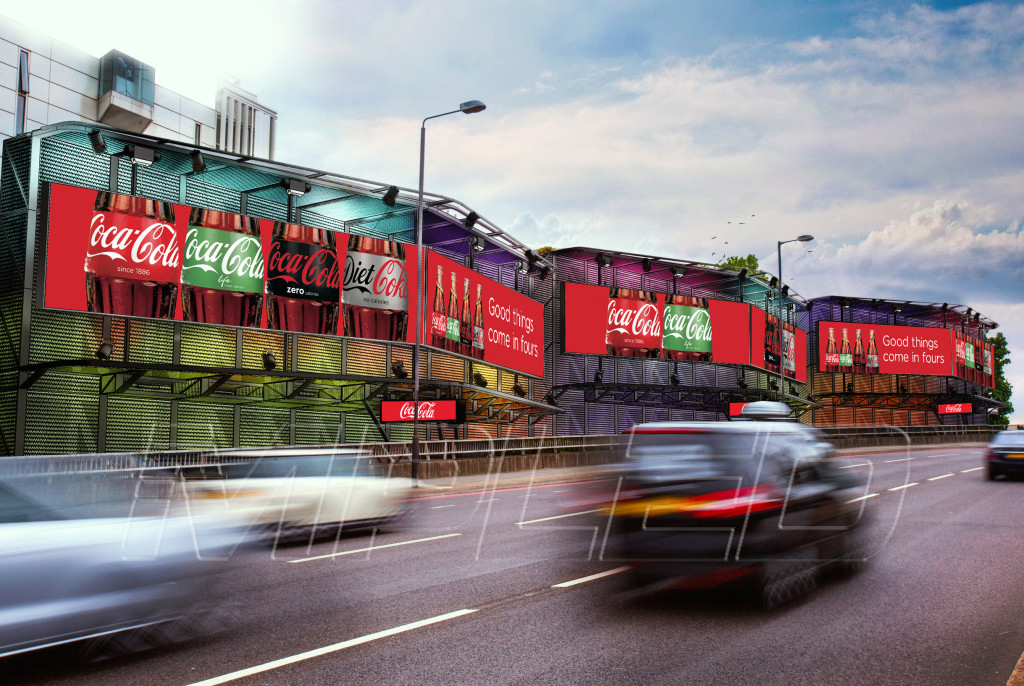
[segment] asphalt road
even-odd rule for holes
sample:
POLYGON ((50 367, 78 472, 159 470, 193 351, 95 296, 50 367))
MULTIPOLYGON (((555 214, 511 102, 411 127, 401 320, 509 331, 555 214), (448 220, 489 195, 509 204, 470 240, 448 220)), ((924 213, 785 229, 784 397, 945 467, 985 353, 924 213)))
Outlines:
POLYGON ((872 473, 865 505, 871 509, 874 552, 869 569, 854 578, 824 583, 807 597, 770 612, 720 593, 621 591, 621 574, 617 563, 599 558, 601 535, 584 528, 589 500, 611 486, 607 481, 525 487, 521 480, 496 483, 487 493, 453 493, 427 488, 413 523, 400 532, 350 536, 309 546, 295 545, 262 553, 237 572, 236 590, 246 602, 236 627, 220 634, 96 664, 71 663, 58 650, 0 662, 0 683, 45 684, 452 684, 1005 684, 1024 648, 1024 481, 985 481, 980 448, 945 448, 843 457, 845 467, 872 473))

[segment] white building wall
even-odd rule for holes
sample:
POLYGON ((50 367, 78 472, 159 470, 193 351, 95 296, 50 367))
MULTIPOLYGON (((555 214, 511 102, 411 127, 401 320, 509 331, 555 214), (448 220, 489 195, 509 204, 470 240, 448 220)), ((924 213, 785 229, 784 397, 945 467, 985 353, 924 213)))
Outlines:
MULTIPOLYGON (((45 125, 68 121, 98 122, 98 110, 100 59, 0 15, 0 142, 16 133, 19 58, 21 49, 29 52, 29 91, 26 101, 24 131, 30 131, 45 125)), ((257 157, 271 158, 273 150, 272 132, 276 126, 276 112, 260 105, 255 95, 244 90, 235 82, 223 84, 216 95, 217 108, 207 106, 156 84, 154 95, 153 119, 145 130, 145 134, 190 143, 196 143, 196 126, 199 125, 199 146, 242 152, 240 136, 233 137, 231 145, 220 144, 216 136, 218 111, 223 119, 236 123, 241 112, 253 118, 253 152, 247 153, 257 157)))

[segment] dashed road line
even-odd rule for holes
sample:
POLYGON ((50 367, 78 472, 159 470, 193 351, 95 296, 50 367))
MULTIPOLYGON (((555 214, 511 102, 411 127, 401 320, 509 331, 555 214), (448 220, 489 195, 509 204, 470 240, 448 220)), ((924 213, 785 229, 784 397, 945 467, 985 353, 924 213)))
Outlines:
POLYGON ((443 509, 457 506, 454 504, 450 504, 448 505, 431 506, 431 509, 443 509))
POLYGON ((479 611, 467 608, 362 636, 276 660, 191 684, 189 686, 214 686, 275 669, 384 638, 464 616, 479 611))
POLYGON ((896 463, 906 461, 911 461, 915 459, 914 457, 905 457, 907 458, 902 458, 890 460, 885 460, 885 463, 896 463))
POLYGON ((865 500, 879 495, 879 493, 872 493, 850 500, 848 500, 847 503, 853 503, 865 500))
POLYGON ((840 469, 846 469, 866 466, 870 466, 871 463, 860 463, 858 464, 841 466, 840 469))
POLYGON ((983 469, 983 467, 977 467, 975 468, 968 469, 964 470, 961 470, 961 473, 965 473, 977 471, 983 469))
POLYGON ((535 523, 570 517, 600 512, 601 510, 597 509, 560 515, 546 517, 532 520, 517 522, 518 525, 522 525, 535 523))
POLYGON ((953 473, 946 473, 948 474, 938 475, 940 476, 931 477, 926 480, 930 481, 934 481, 945 478, 950 477, 956 475, 953 473))
POLYGON ((919 481, 906 484, 888 489, 890 491, 897 491, 901 490, 918 485, 919 485, 919 481))
POLYGON ((463 534, 459 533, 450 533, 421 539, 392 543, 364 548, 344 551, 293 560, 288 560, 289 563, 299 563, 360 553, 367 553, 382 549, 407 545, 460 536, 463 534))
POLYGON ((580 584, 599 579, 625 571, 631 568, 628 565, 588 576, 552 585, 551 588, 565 588, 580 584))

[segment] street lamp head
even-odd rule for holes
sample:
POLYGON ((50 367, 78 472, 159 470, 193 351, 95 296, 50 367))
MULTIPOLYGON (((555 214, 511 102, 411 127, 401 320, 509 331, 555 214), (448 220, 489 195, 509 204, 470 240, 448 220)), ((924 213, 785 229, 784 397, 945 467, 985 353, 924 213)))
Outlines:
POLYGON ((814 240, 814 237, 810 235, 804 234, 805 235, 800 235, 797 239, 798 241, 803 242, 808 242, 814 240))
POLYGON ((478 100, 472 100, 461 104, 460 105, 460 111, 466 114, 470 114, 480 112, 486 109, 486 105, 482 102, 478 100))

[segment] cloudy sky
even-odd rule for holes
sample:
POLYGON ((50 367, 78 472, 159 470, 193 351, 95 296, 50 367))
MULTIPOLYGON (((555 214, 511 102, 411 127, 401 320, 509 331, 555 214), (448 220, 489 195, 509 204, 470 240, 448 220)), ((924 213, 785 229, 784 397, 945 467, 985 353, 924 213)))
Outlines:
POLYGON ((488 103, 485 113, 447 117, 428 124, 427 189, 458 198, 530 245, 588 245, 712 262, 723 254, 755 253, 769 271, 776 271, 775 241, 809 232, 817 241, 786 246, 785 279, 803 296, 845 294, 966 304, 999 322, 1016 361, 1007 374, 1017 389, 1015 422, 1024 420, 1024 5, 1012 3, 907 3, 901 0, 644 2, 439 0, 180 2, 143 9, 141 3, 30 3, 0 1, 0 12, 99 56, 114 46, 154 66, 160 84, 212 106, 218 73, 233 75, 279 113, 278 157, 283 160, 415 188, 420 120, 474 98, 488 103))

